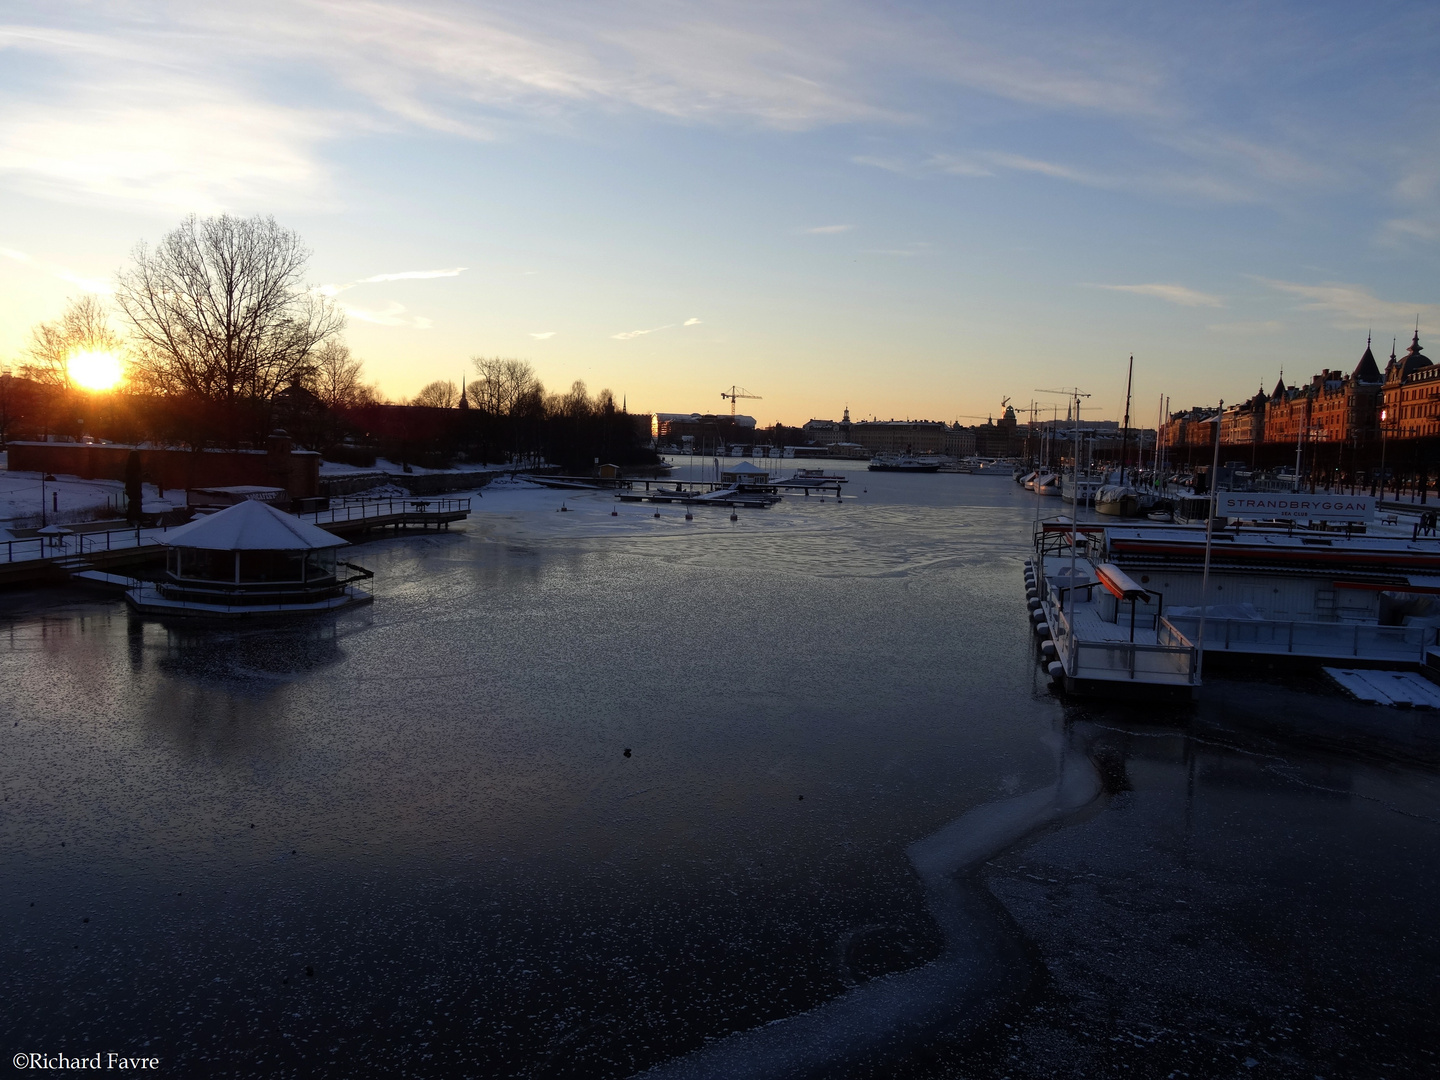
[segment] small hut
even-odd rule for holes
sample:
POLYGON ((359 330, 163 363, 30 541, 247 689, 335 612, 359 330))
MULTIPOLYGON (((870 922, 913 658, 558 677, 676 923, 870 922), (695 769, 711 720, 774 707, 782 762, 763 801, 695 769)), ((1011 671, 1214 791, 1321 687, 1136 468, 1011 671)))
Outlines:
POLYGON ((162 539, 167 549, 166 574, 161 582, 141 582, 127 592, 127 600, 140 611, 157 614, 225 615, 229 616, 326 611, 371 600, 371 595, 353 584, 373 576, 369 570, 337 562, 337 549, 349 542, 262 501, 245 500, 167 533, 162 539), (340 569, 355 571, 343 578, 340 569))
POLYGON ((721 474, 721 480, 722 484, 740 489, 759 488, 767 487, 769 480, 769 473, 747 461, 743 461, 733 467, 725 470, 721 474))

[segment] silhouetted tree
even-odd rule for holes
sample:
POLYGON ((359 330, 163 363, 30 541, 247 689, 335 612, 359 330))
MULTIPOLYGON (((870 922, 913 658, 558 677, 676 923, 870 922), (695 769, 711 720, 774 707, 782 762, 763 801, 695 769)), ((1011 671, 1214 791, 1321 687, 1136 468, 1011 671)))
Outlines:
POLYGON ((123 355, 123 340, 110 326, 104 304, 93 293, 69 300, 65 311, 57 321, 39 323, 32 331, 31 342, 27 352, 31 362, 22 365, 22 374, 39 384, 67 391, 72 388, 70 361, 75 354, 85 351, 123 355))
POLYGON ((218 405, 230 442, 238 440, 243 429, 262 428, 268 420, 269 404, 281 389, 309 377, 318 347, 341 331, 345 319, 335 306, 304 284, 304 276, 310 253, 294 232, 282 228, 270 217, 237 218, 226 214, 201 220, 192 215, 151 249, 142 242, 134 251, 131 267, 119 274, 116 300, 132 328, 136 375, 151 392, 204 400, 218 405))
POLYGON ((438 380, 428 384, 419 391, 412 400, 411 404, 416 406, 436 408, 454 408, 458 401, 459 394, 455 383, 447 380, 438 380))

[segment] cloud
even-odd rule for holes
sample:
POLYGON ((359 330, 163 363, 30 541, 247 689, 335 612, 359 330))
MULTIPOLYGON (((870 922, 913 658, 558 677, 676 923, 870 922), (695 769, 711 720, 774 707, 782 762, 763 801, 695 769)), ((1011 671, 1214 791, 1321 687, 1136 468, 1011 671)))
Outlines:
POLYGON ((804 230, 807 234, 822 235, 837 234, 849 231, 853 228, 853 225, 847 224, 836 224, 834 225, 827 225, 808 228, 804 230))
POLYGON ((354 284, 360 284, 406 280, 424 280, 451 277, 455 277, 466 271, 468 267, 459 267, 450 269, 400 272, 396 273, 380 274, 359 280, 354 284))
POLYGON ((1211 324, 1205 328, 1209 331, 1222 334, 1249 335, 1268 334, 1279 333, 1286 328, 1284 323, 1274 320, 1258 321, 1211 324))
POLYGON ((108 296, 114 292, 114 286, 109 280, 79 275, 64 267, 39 260, 20 250, 0 246, 0 256, 16 261, 39 267, 52 276, 79 286, 89 292, 108 296))
POLYGON ((114 205, 136 205, 153 210, 208 213, 237 207, 310 204, 325 186, 326 172, 315 157, 316 144, 332 136, 331 123, 312 112, 268 104, 222 86, 160 70, 71 82, 64 90, 34 101, 0 99, 0 171, 19 190, 38 197, 114 205))
POLYGON ((618 333, 610 336, 616 340, 627 341, 637 337, 650 334, 673 326, 675 324, 665 324, 665 325, 647 329, 636 330, 618 333))
POLYGON ((319 294, 332 297, 340 293, 364 284, 391 282, 405 280, 425 280, 454 277, 466 271, 466 266, 451 269, 437 270, 413 271, 380 274, 342 284, 324 284, 313 291, 319 294))
POLYGON ((693 317, 686 320, 681 326, 689 326, 701 324, 702 320, 698 318, 693 317))
POLYGON ((545 332, 532 332, 528 335, 538 340, 547 340, 555 336, 556 332, 554 331, 547 331, 545 332))
POLYGON ((115 290, 113 283, 108 280, 81 276, 65 270, 55 270, 53 276, 79 286, 88 292, 105 295, 113 294, 115 290))
POLYGON ((1151 283, 1128 285, 1102 284, 1092 284, 1090 287, 1154 297, 1177 305, 1191 307, 1224 307, 1223 301, 1220 297, 1195 290, 1185 286, 1173 284, 1151 283))
POLYGON ((406 327, 422 330, 429 330, 433 325, 432 320, 426 317, 407 315, 405 306, 393 301, 382 310, 372 310, 345 304, 340 305, 347 316, 365 322, 377 325, 395 327, 406 327))
POLYGON ((1300 310, 1324 312, 1340 317, 1335 324, 1338 328, 1354 329, 1388 325, 1410 325, 1418 315, 1423 324, 1434 326, 1440 323, 1440 304, 1389 301, 1378 298, 1365 286, 1335 282, 1312 285, 1258 277, 1254 277, 1261 284, 1302 301, 1299 305, 1300 310))

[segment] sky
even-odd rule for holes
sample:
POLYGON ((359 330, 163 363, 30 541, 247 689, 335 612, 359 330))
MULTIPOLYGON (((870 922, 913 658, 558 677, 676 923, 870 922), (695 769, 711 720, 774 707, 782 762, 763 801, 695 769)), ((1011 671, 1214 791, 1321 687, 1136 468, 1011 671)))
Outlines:
POLYGON ((1373 331, 1382 365, 1397 335, 1402 353, 1419 319, 1422 344, 1440 331, 1440 6, 1432 3, 735 3, 248 0, 222 4, 3 0, 0 4, 0 363, 20 364, 31 328, 86 290, 104 293, 139 241, 154 243, 189 214, 272 215, 313 249, 309 278, 347 310, 346 340, 386 395, 402 399, 433 379, 461 380, 475 355, 527 358, 550 389, 608 387, 635 411, 727 411, 721 390, 746 389, 739 408, 765 424, 840 416, 982 421, 1010 402, 1064 415, 1063 387, 1085 391, 1085 416, 1120 417, 1129 356, 1135 355, 1135 416, 1241 397, 1330 368, 1352 370, 1373 331))

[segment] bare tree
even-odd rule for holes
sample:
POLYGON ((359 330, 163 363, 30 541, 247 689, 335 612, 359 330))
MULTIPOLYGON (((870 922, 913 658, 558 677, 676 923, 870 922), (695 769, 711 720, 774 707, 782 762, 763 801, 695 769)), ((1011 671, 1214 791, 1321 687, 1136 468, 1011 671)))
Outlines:
POLYGON ((467 387, 471 403, 477 408, 492 415, 513 417, 533 412, 543 397, 544 389, 532 366, 527 362, 516 359, 473 357, 472 361, 478 378, 467 387))
POLYGON ((374 392, 361 381, 363 361, 352 357, 349 347, 337 338, 330 338, 316 350, 304 386, 331 410, 342 410, 364 403, 374 392))
POLYGON ((27 351, 30 361, 21 366, 23 376, 43 385, 67 391, 73 388, 69 363, 75 354, 85 351, 122 354, 123 341, 110 327, 104 304, 92 293, 69 299, 66 309, 58 320, 38 324, 32 331, 31 343, 27 351))
POLYGON ((452 408, 456 406, 459 396, 458 390, 454 382, 445 380, 438 380, 428 384, 419 391, 411 401, 410 405, 439 408, 452 408))
POLYGON ((242 409, 257 406, 264 410, 281 388, 305 381, 314 362, 315 349, 343 329, 343 316, 332 303, 307 287, 303 280, 310 253, 298 236, 267 217, 237 218, 226 214, 201 220, 192 215, 151 249, 141 242, 133 253, 132 266, 118 275, 117 302, 130 323, 137 354, 135 364, 147 385, 157 392, 190 396, 218 405, 230 426, 230 439, 237 438, 242 409))

